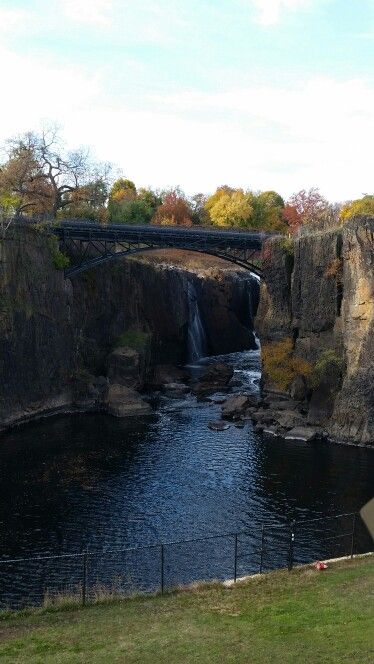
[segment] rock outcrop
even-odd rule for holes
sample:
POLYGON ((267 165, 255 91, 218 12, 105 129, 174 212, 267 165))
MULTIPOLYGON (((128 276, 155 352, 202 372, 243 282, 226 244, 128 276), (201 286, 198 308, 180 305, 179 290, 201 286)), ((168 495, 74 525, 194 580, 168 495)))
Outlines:
POLYGON ((207 367, 203 372, 198 381, 193 387, 193 392, 198 396, 200 396, 218 391, 227 388, 234 374, 234 371, 232 367, 224 363, 217 363, 207 367))
MULTIPOLYGON (((153 366, 183 364, 187 359, 189 315, 189 286, 192 282, 205 328, 208 352, 212 354, 248 348, 254 345, 253 319, 258 299, 258 281, 245 272, 241 278, 234 270, 189 270, 139 259, 125 259, 95 268, 69 280, 55 266, 47 235, 31 228, 9 229, 7 240, 1 244, 0 271, 0 430, 21 421, 44 414, 96 408, 102 401, 101 386, 96 383, 100 377, 113 384, 140 391, 145 384, 152 384, 153 366)), ((183 383, 183 378, 173 377, 165 383, 183 383)))
MULTIPOLYGON (((358 217, 341 229, 324 232, 311 232, 295 239, 293 249, 283 239, 275 238, 269 240, 265 248, 264 276, 256 325, 262 344, 276 343, 287 338, 293 341, 293 357, 304 361, 310 366, 309 387, 304 390, 305 377, 297 377, 286 391, 299 401, 307 398, 307 423, 324 429, 331 438, 343 442, 358 444, 374 444, 374 218, 358 217)), ((262 383, 265 389, 278 389, 271 376, 264 374, 262 383)))
POLYGON ((118 384, 111 384, 109 387, 106 400, 106 411, 113 416, 122 418, 131 417, 137 417, 151 414, 152 410, 149 404, 141 397, 139 393, 132 389, 118 384))

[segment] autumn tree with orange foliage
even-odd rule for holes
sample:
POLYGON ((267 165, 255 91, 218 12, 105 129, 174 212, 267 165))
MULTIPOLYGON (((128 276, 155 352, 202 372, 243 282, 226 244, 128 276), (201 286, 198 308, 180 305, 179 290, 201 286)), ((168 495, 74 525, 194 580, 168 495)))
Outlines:
POLYGON ((291 232, 296 233, 301 226, 317 224, 326 220, 332 212, 332 208, 328 201, 322 196, 318 188, 312 188, 308 190, 301 190, 290 197, 283 211, 283 217, 287 222, 291 232))
POLYGON ((71 206, 78 191, 81 201, 85 192, 91 197, 96 182, 108 183, 111 168, 109 164, 94 164, 91 160, 87 150, 80 148, 74 151, 65 151, 62 145, 56 128, 48 128, 39 133, 29 132, 10 139, 6 142, 5 149, 7 160, 0 168, 0 194, 14 199, 13 212, 16 216, 25 213, 29 215, 42 214, 48 214, 54 217, 62 210, 71 206))
POLYGON ((162 197, 162 203, 158 208, 152 220, 152 224, 159 225, 167 225, 190 226, 192 225, 192 217, 190 205, 182 192, 177 188, 165 192, 162 197))

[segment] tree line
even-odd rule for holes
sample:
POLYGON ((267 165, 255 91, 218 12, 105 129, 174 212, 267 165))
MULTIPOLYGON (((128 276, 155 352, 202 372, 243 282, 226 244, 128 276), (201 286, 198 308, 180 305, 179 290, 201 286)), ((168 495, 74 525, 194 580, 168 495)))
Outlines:
POLYGON ((337 225, 358 214, 374 214, 374 195, 366 194, 362 198, 342 204, 332 204, 323 197, 317 188, 297 192, 285 201, 280 194, 274 191, 260 192, 222 185, 211 195, 199 193, 189 198, 179 187, 161 191, 148 188, 139 188, 129 179, 114 176, 114 168, 108 163, 97 163, 92 160, 88 150, 80 148, 73 151, 65 151, 57 130, 53 128, 38 132, 29 132, 7 140, 3 148, 4 160, 0 167, 0 218, 3 228, 13 218, 22 216, 50 219, 76 218, 106 223, 176 225, 189 226, 197 225, 260 230, 284 233, 295 233, 303 225, 337 225))

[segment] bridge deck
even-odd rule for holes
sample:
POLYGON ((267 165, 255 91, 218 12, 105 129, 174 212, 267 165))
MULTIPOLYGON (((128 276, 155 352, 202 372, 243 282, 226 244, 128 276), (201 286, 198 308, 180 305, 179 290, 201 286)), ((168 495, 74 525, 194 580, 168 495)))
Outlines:
POLYGON ((120 224, 103 225, 84 222, 64 222, 53 229, 55 234, 64 239, 72 238, 76 240, 83 241, 99 240, 113 242, 126 240, 155 244, 184 247, 192 244, 210 248, 232 247, 257 249, 261 249, 262 245, 268 234, 260 232, 242 232, 211 229, 189 228, 170 226, 130 225, 120 224))
POLYGON ((65 276, 71 277, 85 270, 120 258, 161 248, 165 249, 174 248, 209 254, 225 259, 261 276, 260 254, 264 241, 271 235, 263 232, 195 228, 187 227, 115 224, 101 225, 96 223, 67 220, 56 226, 51 227, 52 232, 59 238, 62 246, 73 257, 73 262, 65 271, 65 276))

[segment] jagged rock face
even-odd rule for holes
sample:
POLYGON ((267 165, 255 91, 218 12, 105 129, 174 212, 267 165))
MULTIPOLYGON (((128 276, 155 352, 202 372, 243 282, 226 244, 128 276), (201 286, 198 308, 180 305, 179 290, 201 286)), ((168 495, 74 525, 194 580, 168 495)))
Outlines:
POLYGON ((15 237, 4 243, 2 269, 0 278, 0 421, 4 425, 38 413, 52 411, 69 406, 73 398, 71 378, 76 366, 76 345, 72 319, 73 291, 70 282, 64 280, 63 274, 54 268, 44 237, 26 232, 22 237, 15 237))
MULTIPOLYGON (((324 352, 333 351, 347 367, 342 386, 334 387, 320 400, 317 393, 312 397, 310 419, 314 424, 326 427, 329 434, 337 440, 354 443, 374 444, 374 246, 373 241, 374 219, 361 217, 354 220, 341 230, 311 233, 294 241, 294 267, 287 286, 285 251, 282 247, 282 240, 272 239, 267 250, 271 255, 271 262, 265 261, 260 304, 256 324, 256 329, 263 343, 293 336, 296 354, 314 365, 324 352), (337 268, 342 262, 343 272, 337 268), (321 407, 321 400, 325 401, 325 408, 321 407)), ((326 389, 326 385, 322 385, 321 390, 326 389)))
POLYGON ((140 390, 144 387, 145 369, 144 363, 145 359, 144 355, 135 349, 120 346, 111 353, 108 358, 108 369, 107 374, 110 382, 132 388, 136 390, 140 390))
POLYGON ((292 328, 299 330, 299 335, 316 333, 320 334, 334 328, 337 312, 337 299, 336 278, 327 276, 329 267, 341 254, 341 234, 337 232, 326 232, 319 234, 302 237, 295 242, 294 265, 291 294, 292 328))
POLYGON ((281 339, 291 334, 291 279, 293 262, 279 239, 272 238, 267 241, 264 249, 263 268, 264 277, 261 282, 259 304, 255 324, 256 329, 263 339, 270 341, 281 339))
MULTIPOLYGON (((156 266, 141 260, 124 260, 101 266, 70 281, 64 279, 63 273, 54 267, 46 237, 30 229, 12 235, 2 248, 0 282, 0 429, 13 423, 49 411, 69 410, 77 401, 76 384, 87 376, 106 376, 108 371, 108 357, 128 329, 138 329, 149 334, 150 340, 149 354, 139 362, 143 366, 130 369, 135 380, 129 384, 141 386, 143 374, 154 364, 178 364, 187 361, 187 332, 189 317, 188 283, 193 281, 206 331, 210 354, 240 350, 250 347, 254 340, 249 313, 248 291, 252 284, 253 315, 257 307, 258 283, 247 275, 242 278, 233 272, 219 275, 197 274, 178 268, 156 266)), ((113 375, 120 372, 119 357, 117 364, 113 375)))
POLYGON ((337 398, 330 428, 332 434, 345 440, 357 440, 363 443, 374 443, 374 220, 362 219, 346 228, 343 238, 343 272, 344 295, 342 305, 342 320, 344 345, 347 368, 342 387, 337 398))

